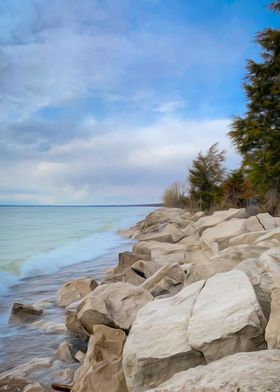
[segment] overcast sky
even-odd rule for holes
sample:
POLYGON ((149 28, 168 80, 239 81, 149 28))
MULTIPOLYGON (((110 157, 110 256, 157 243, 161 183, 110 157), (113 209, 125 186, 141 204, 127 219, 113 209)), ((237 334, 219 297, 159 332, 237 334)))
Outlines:
POLYGON ((234 168, 239 162, 226 135, 232 116, 244 113, 245 98, 241 88, 247 58, 257 58, 259 51, 253 40, 255 33, 267 26, 277 26, 276 17, 264 9, 268 2, 263 0, 9 0, 0 1, 0 183, 1 187, 0 204, 95 204, 159 202, 164 188, 175 180, 184 180, 187 170, 197 153, 217 141, 227 152, 227 168, 234 168))

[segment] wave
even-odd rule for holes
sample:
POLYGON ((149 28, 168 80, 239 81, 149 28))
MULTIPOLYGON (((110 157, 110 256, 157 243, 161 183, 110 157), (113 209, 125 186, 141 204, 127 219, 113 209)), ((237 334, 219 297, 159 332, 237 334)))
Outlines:
MULTIPOLYGON (((127 216, 118 221, 112 222, 105 228, 104 226, 102 232, 97 232, 83 239, 69 241, 63 245, 53 249, 44 252, 25 260, 21 266, 19 275, 17 276, 7 272, 0 272, 0 293, 1 295, 5 294, 10 287, 16 285, 20 279, 54 273, 58 271, 62 268, 69 265, 92 260, 104 255, 114 248, 120 247, 128 241, 125 240, 116 233, 116 231, 122 228, 126 228, 134 224, 143 217, 143 213, 135 216, 127 216)), ((97 266, 100 264, 96 261, 97 266)))

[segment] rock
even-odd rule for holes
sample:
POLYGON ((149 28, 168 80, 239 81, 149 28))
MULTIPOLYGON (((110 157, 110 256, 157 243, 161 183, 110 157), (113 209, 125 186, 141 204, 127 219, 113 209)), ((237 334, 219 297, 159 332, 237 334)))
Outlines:
POLYGON ((150 259, 148 260, 151 260, 156 257, 163 255, 168 255, 176 253, 181 253, 185 251, 185 246, 181 244, 177 244, 163 243, 155 241, 141 241, 133 245, 133 250, 137 253, 144 255, 150 259))
POLYGON ((122 368, 122 353, 123 347, 126 337, 124 332, 119 329, 114 329, 101 325, 95 325, 93 328, 93 334, 90 338, 86 355, 84 360, 84 364, 76 371, 73 386, 71 390, 73 392, 98 392, 102 391, 115 392, 127 392, 126 384, 122 368))
POLYGON ((276 228, 276 229, 265 232, 263 232, 263 235, 258 237, 255 241, 255 244, 257 244, 261 243, 265 241, 269 241, 274 240, 280 241, 280 228, 276 228))
POLYGON ((274 217, 273 217, 268 213, 260 213, 262 214, 257 214, 256 217, 257 218, 259 222, 262 226, 264 230, 269 230, 277 228, 277 224, 275 221, 274 217))
POLYGON ((154 233, 146 234, 138 236, 137 237, 138 240, 143 241, 151 241, 164 242, 173 243, 172 235, 168 233, 161 232, 161 233, 156 232, 154 233))
POLYGON ((79 350, 80 351, 77 351, 74 357, 75 357, 75 358, 78 362, 82 363, 84 362, 85 354, 85 353, 79 350))
POLYGON ((242 262, 235 267, 236 269, 241 270, 247 275, 251 282, 255 290, 256 294, 265 316, 268 320, 270 313, 271 296, 274 283, 274 279, 280 272, 280 248, 273 248, 266 251, 259 256, 261 257, 253 257, 242 262))
POLYGON ((242 271, 235 270, 225 273, 217 274, 207 280, 194 305, 188 328, 188 338, 192 348, 202 352, 209 363, 220 358, 237 352, 259 350, 265 347, 263 334, 266 324, 266 320, 261 309, 252 286, 248 278, 242 271))
POLYGON ((237 246, 229 247, 218 253, 207 261, 203 261, 191 264, 189 268, 189 273, 186 278, 186 284, 190 284, 199 280, 209 278, 215 274, 223 272, 227 272, 231 270, 237 266, 241 262, 251 257, 258 257, 268 249, 260 246, 252 245, 247 245, 243 244, 237 246))
POLYGON ((193 349, 188 341, 187 326, 192 313, 193 305, 196 300, 198 295, 204 284, 204 281, 200 281, 183 289, 175 296, 151 302, 144 306, 138 313, 124 347, 123 360, 124 372, 129 390, 137 392, 144 391, 149 387, 155 386, 166 380, 176 372, 205 363, 204 358, 201 353, 193 349))
POLYGON ((160 267, 159 268, 155 262, 141 260, 137 260, 131 267, 131 269, 137 273, 137 274, 142 276, 143 277, 143 281, 147 278, 154 274, 160 267))
POLYGON ((155 269, 155 271, 153 273, 157 270, 164 265, 174 263, 183 264, 187 262, 187 260, 185 257, 185 252, 176 252, 178 253, 174 253, 163 255, 159 255, 155 257, 153 257, 152 263, 150 263, 149 267, 152 272, 153 269, 153 265, 155 269))
POLYGON ((274 276, 274 283, 272 291, 271 300, 272 298, 271 305, 271 312, 268 324, 266 328, 265 337, 268 347, 268 349, 280 349, 280 274, 274 276))
POLYGON ((111 327, 129 330, 134 320, 139 309, 147 303, 153 300, 153 296, 147 291, 143 289, 124 282, 105 284, 98 287, 94 292, 90 293, 83 299, 78 307, 78 319, 87 332, 91 334, 93 326, 97 324, 103 324, 111 327))
POLYGON ((110 277, 109 277, 104 280, 104 283, 108 283, 125 282, 129 283, 135 286, 138 286, 144 282, 145 278, 143 277, 134 270, 131 268, 126 268, 123 272, 119 274, 115 274, 110 277))
POLYGON ((0 373, 0 392, 19 392, 23 391, 25 387, 31 383, 31 381, 23 377, 11 375, 1 375, 0 373))
POLYGON ((123 252, 119 253, 119 259, 118 266, 115 271, 116 273, 120 273, 127 268, 131 267, 136 261, 140 260, 144 260, 149 259, 147 256, 135 253, 136 252, 132 252, 126 251, 127 252, 123 252))
POLYGON ((266 350, 246 353, 238 353, 219 360, 205 366, 201 366, 182 372, 176 374, 166 382, 153 389, 146 392, 250 392, 278 392, 280 383, 280 350, 266 350))
POLYGON ((93 279, 89 278, 80 278, 82 279, 77 279, 66 283, 58 290, 58 294, 57 301, 58 306, 65 307, 81 299, 86 296, 89 292, 93 291, 99 284, 93 279))
POLYGON ((257 257, 261 255, 263 253, 267 251, 267 249, 268 248, 253 244, 244 244, 242 245, 241 245, 229 247, 219 252, 219 253, 214 256, 210 258, 211 263, 226 262, 228 258, 229 259, 230 259, 236 264, 251 257, 257 257))
POLYGON ((161 233, 163 233, 171 235, 171 241, 172 243, 176 243, 184 237, 185 235, 183 231, 179 229, 177 225, 173 223, 169 223, 162 229, 161 233))
POLYGON ((250 231, 258 231, 262 230, 262 227, 255 216, 245 219, 234 219, 227 221, 221 223, 213 227, 207 229, 202 233, 201 240, 209 246, 211 243, 217 245, 213 248, 212 248, 214 252, 224 249, 229 245, 229 241, 232 237, 239 236, 250 231))
POLYGON ((81 300, 74 303, 73 303, 65 308, 65 316, 66 318, 65 325, 70 334, 76 336, 89 336, 89 334, 84 328, 78 318, 78 307, 80 304, 82 300, 81 300))
POLYGON ((262 230, 263 231, 251 232, 245 233, 234 237, 230 239, 229 238, 228 245, 231 246, 235 246, 243 244, 248 245, 248 244, 252 244, 260 237, 264 235, 264 231, 262 230))
POLYGON ((72 356, 69 344, 65 341, 59 345, 57 352, 57 356, 61 361, 66 362, 71 362, 72 360, 72 356))
POLYGON ((193 216, 192 214, 191 219, 193 222, 199 221, 198 220, 206 215, 205 214, 203 211, 198 211, 200 212, 196 212, 193 216))
POLYGON ((9 321, 9 323, 14 324, 14 323, 31 322, 43 314, 43 310, 39 308, 37 308, 31 305, 19 303, 14 303, 12 306, 11 313, 9 321))
POLYGON ((195 224, 195 223, 192 222, 188 224, 186 228, 184 228, 181 230, 184 234, 186 236, 198 236, 198 230, 195 224))
POLYGON ((179 264, 174 263, 172 264, 168 264, 163 266, 156 272, 142 283, 141 288, 150 291, 154 297, 162 295, 173 295, 179 292, 183 287, 185 279, 185 274, 179 264))
POLYGON ((221 211, 217 211, 215 212, 211 215, 201 217, 196 223, 196 225, 195 225, 197 229, 200 234, 206 229, 211 227, 216 226, 221 223, 232 219, 235 218, 241 219, 242 218, 246 218, 247 214, 244 208, 240 209, 230 208, 231 209, 221 211))
POLYGON ((180 215, 180 217, 181 219, 186 220, 191 220, 192 215, 191 212, 187 211, 186 211, 184 212, 180 215))

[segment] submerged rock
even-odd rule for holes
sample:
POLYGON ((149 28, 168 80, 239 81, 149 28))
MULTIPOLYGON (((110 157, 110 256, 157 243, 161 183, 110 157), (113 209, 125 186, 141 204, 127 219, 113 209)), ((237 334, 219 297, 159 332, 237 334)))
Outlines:
POLYGON ((8 322, 12 324, 17 323, 31 322, 33 321, 37 318, 43 314, 43 310, 39 308, 32 305, 20 303, 15 303, 12 305, 11 314, 8 322))

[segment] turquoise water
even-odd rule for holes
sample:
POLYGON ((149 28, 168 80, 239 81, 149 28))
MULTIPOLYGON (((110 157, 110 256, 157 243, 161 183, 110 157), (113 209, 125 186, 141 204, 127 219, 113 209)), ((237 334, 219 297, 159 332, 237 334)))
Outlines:
POLYGON ((16 207, 0 206, 0 293, 4 292, 20 278, 42 275, 55 272, 65 266, 93 259, 103 255, 121 243, 122 239, 117 233, 118 229, 128 227, 142 218, 154 208, 148 207, 48 207, 36 206, 28 207, 22 206, 16 207))

